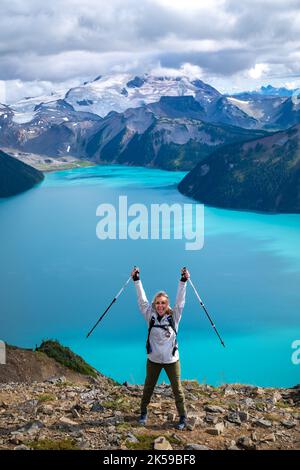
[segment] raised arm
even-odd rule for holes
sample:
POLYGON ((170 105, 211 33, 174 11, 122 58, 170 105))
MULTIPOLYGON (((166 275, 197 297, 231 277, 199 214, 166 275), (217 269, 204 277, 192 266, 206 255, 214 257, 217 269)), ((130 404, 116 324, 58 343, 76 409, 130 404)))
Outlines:
POLYGON ((140 311, 144 317, 147 322, 149 322, 150 317, 151 313, 151 306, 147 298, 141 281, 140 278, 139 268, 135 267, 132 272, 131 275, 134 282, 136 288, 138 304, 140 311))
POLYGON ((190 276, 189 272, 186 268, 182 268, 181 273, 181 278, 179 282, 177 292, 175 304, 173 310, 174 314, 174 318, 176 327, 177 327, 181 318, 182 312, 185 304, 186 292, 186 285, 187 281, 190 276))

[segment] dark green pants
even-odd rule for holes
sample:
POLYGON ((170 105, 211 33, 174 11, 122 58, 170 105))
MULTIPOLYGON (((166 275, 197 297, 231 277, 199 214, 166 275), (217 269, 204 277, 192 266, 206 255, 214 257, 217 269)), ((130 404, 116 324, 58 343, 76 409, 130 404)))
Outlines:
POLYGON ((179 415, 181 416, 186 415, 185 399, 183 389, 181 384, 180 375, 180 362, 179 360, 173 363, 167 364, 162 364, 153 362, 147 359, 146 373, 146 377, 141 404, 141 413, 147 413, 147 407, 151 399, 153 392, 161 371, 163 369, 165 370, 170 381, 175 399, 176 407, 179 415))

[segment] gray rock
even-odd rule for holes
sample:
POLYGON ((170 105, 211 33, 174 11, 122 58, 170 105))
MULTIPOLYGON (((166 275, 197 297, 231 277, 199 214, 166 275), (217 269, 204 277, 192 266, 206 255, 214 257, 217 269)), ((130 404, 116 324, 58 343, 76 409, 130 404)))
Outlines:
POLYGON ((218 416, 214 415, 216 414, 210 413, 206 413, 205 420, 208 424, 216 424, 218 421, 218 416))
POLYGON ((282 420, 281 423, 285 428, 290 429, 294 428, 296 425, 295 421, 291 420, 282 420))
POLYGON ((221 435, 224 431, 224 429, 225 427, 223 422, 219 422, 212 428, 207 429, 207 432, 212 435, 221 435))
POLYGON ((104 424, 108 426, 111 425, 116 425, 124 422, 124 418, 121 416, 114 416, 112 417, 106 418, 104 424))
POLYGON ((105 410, 105 408, 99 401, 95 401, 92 406, 91 409, 92 412, 101 412, 105 410))
POLYGON ((127 441, 131 443, 135 443, 139 442, 137 438, 132 433, 128 433, 126 438, 126 442, 127 441))
POLYGON ((53 407, 51 405, 47 404, 42 404, 44 405, 39 406, 37 410, 38 413, 41 413, 47 415, 52 415, 53 413, 53 407))
POLYGON ((229 396, 233 396, 237 395, 237 391, 232 388, 233 387, 227 386, 224 390, 224 395, 225 397, 229 396))
POLYGON ((27 433, 31 434, 36 432, 45 427, 44 423, 38 420, 36 420, 34 421, 28 422, 26 425, 20 428, 19 428, 17 432, 22 433, 27 433))
POLYGON ((236 450, 240 451, 241 450, 236 444, 235 440, 231 440, 230 444, 227 444, 226 449, 228 450, 232 450, 236 451, 236 450))
POLYGON ((197 451, 200 450, 214 450, 205 445, 196 444, 192 443, 187 443, 185 447, 185 450, 193 450, 197 451))
POLYGON ((225 409, 219 406, 212 405, 208 405, 204 407, 204 410, 210 413, 224 413, 225 411, 225 409))
POLYGON ((249 421, 249 413, 244 411, 239 411, 238 414, 241 421, 241 422, 245 422, 249 421))
POLYGON ((34 399, 30 400, 27 400, 24 402, 18 405, 18 410, 28 414, 35 414, 37 410, 38 402, 39 404, 38 400, 34 399))
POLYGON ((275 404, 279 402, 283 398, 281 394, 277 391, 276 390, 273 394, 272 398, 271 399, 273 404, 275 404))
POLYGON ((241 436, 237 441, 237 445, 241 447, 246 450, 256 450, 256 445, 252 440, 252 439, 246 436, 241 436))
POLYGON ((61 376, 57 377, 54 376, 49 378, 45 381, 50 383, 52 384, 56 384, 65 383, 66 381, 66 380, 65 376, 61 376))
POLYGON ((262 418, 257 420, 256 419, 255 423, 257 426, 265 428, 269 428, 272 427, 272 422, 268 420, 262 418))
POLYGON ((255 408, 255 401, 251 398, 246 398, 241 401, 245 404, 246 407, 251 408, 255 408))
POLYGON ((158 436, 154 441, 154 449, 157 450, 173 450, 173 449, 169 441, 163 436, 158 436))
POLYGON ((57 423, 58 427, 63 429, 72 430, 70 431, 74 430, 74 427, 78 427, 79 426, 78 423, 64 416, 62 417, 61 417, 57 423))
POLYGON ((228 421, 234 424, 240 425, 241 423, 241 418, 240 420, 239 412, 233 411, 228 413, 227 418, 228 421))
POLYGON ((198 423, 198 418, 196 417, 190 417, 192 418, 188 418, 187 423, 187 429, 191 431, 193 431, 198 423))

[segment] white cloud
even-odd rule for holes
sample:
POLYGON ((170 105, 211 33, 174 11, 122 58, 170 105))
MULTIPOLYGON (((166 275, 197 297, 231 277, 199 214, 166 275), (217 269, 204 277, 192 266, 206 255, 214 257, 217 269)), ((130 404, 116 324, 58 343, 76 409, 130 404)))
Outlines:
POLYGON ((151 74, 161 76, 167 76, 171 77, 182 76, 186 76, 192 78, 201 78, 204 74, 201 68, 192 64, 188 63, 185 63, 178 69, 173 68, 163 67, 159 64, 151 69, 150 72, 151 74))
POLYGON ((254 79, 258 79, 260 78, 270 70, 270 68, 268 64, 262 63, 258 63, 248 71, 249 77, 253 78, 254 79))
POLYGON ((115 71, 138 73, 167 69, 170 73, 199 75, 211 84, 220 83, 219 88, 241 87, 255 87, 261 80, 285 80, 300 75, 300 64, 299 57, 300 41, 299 0, 244 0, 240 2, 232 0, 125 0, 52 0, 44 4, 39 0, 2 0, 0 22, 0 80, 7 82, 10 96, 23 90, 24 94, 29 95, 40 89, 45 91, 54 87, 64 87, 66 83, 115 71), (18 81, 23 83, 18 89, 18 81))

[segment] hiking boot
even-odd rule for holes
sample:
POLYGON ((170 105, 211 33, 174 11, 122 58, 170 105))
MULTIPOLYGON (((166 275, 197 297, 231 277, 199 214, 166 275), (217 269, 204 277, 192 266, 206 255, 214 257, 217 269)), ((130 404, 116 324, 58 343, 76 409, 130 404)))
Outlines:
POLYGON ((147 413, 141 413, 140 417, 138 421, 140 425, 145 426, 147 421, 147 413))
POLYGON ((180 430, 184 430, 185 429, 187 424, 186 420, 186 416, 180 416, 180 418, 178 424, 176 425, 176 429, 180 430))

